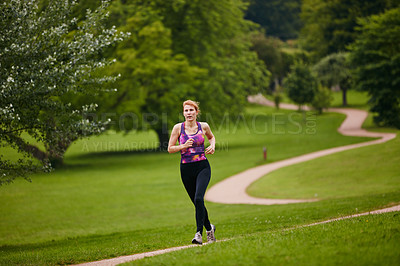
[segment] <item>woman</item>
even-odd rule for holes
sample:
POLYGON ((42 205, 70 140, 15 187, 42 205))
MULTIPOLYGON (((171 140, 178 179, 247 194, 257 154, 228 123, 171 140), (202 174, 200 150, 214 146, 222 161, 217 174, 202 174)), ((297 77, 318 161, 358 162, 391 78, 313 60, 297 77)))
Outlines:
POLYGON ((208 124, 204 122, 197 122, 197 117, 200 111, 197 102, 188 100, 183 103, 183 114, 185 118, 185 122, 174 125, 170 138, 168 148, 169 153, 181 152, 181 161, 180 168, 182 181, 188 194, 195 206, 197 231, 192 241, 193 244, 202 244, 202 238, 203 226, 206 228, 207 242, 215 242, 215 226, 210 223, 207 211, 204 204, 204 196, 211 177, 211 168, 205 154, 213 154, 215 151, 215 138, 208 124), (208 138, 210 145, 204 150, 204 135, 208 138), (179 140, 179 145, 176 145, 177 140, 179 140))

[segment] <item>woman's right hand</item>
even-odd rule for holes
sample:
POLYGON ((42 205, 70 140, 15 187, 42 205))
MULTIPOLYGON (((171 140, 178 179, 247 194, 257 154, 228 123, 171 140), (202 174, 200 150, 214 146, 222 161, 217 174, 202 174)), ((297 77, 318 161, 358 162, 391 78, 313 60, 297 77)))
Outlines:
POLYGON ((193 141, 195 140, 191 139, 188 139, 183 145, 184 148, 188 148, 193 146, 193 141))

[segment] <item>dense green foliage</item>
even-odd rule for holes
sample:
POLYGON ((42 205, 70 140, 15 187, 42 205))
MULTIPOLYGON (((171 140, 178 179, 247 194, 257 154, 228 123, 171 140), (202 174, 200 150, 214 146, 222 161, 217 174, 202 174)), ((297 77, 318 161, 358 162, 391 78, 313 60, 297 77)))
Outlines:
POLYGON ((372 106, 371 111, 377 114, 373 120, 379 125, 385 125, 400 128, 400 44, 400 8, 396 8, 388 11, 381 15, 375 15, 366 19, 360 20, 360 32, 359 36, 351 47, 351 56, 352 62, 357 68, 355 77, 357 86, 362 90, 367 91, 371 97, 370 102, 372 106))
POLYGON ((331 1, 319 0, 303 0, 302 5, 301 17, 304 24, 301 30, 300 38, 302 41, 302 46, 313 54, 315 59, 319 59, 330 54, 340 52, 346 51, 346 46, 352 43, 357 37, 356 27, 358 18, 367 17, 373 14, 378 14, 383 12, 387 9, 392 8, 399 5, 399 2, 395 0, 350 0, 352 1, 344 0, 331 1))
POLYGON ((65 1, 61 2, 53 1, 39 10, 38 1, 29 1, 11 0, 0 4, 0 85, 1 89, 0 106, 0 146, 12 146, 28 158, 14 162, 1 158, 0 163, 1 174, 0 183, 11 181, 15 177, 38 169, 30 159, 34 157, 40 161, 46 169, 55 164, 62 161, 62 156, 71 143, 78 138, 103 131, 104 123, 84 119, 85 114, 92 111, 96 108, 96 104, 91 102, 77 109, 68 101, 62 99, 68 94, 72 95, 82 93, 94 95, 103 83, 114 80, 114 77, 94 75, 95 71, 112 62, 98 57, 102 50, 122 39, 124 35, 117 32, 115 28, 106 28, 101 25, 106 16, 106 2, 93 12, 87 11, 86 19, 80 22, 69 15, 75 1, 65 1), (31 144, 20 136, 25 132, 44 145, 45 151, 31 144))
POLYGON ((252 41, 252 48, 257 54, 259 59, 263 60, 271 74, 271 80, 273 83, 274 87, 279 84, 279 80, 287 73, 284 73, 284 65, 282 53, 281 51, 282 43, 279 39, 273 38, 267 38, 263 33, 253 34, 251 41, 252 41))
POLYGON ((318 114, 322 114, 323 110, 324 109, 329 108, 333 99, 332 93, 331 89, 328 88, 319 84, 318 85, 316 89, 314 97, 311 103, 311 105, 314 109, 318 111, 318 114))
POLYGON ((336 1, 304 0, 301 14, 304 24, 300 38, 302 47, 311 52, 314 61, 319 61, 314 68, 317 72, 320 79, 326 86, 339 86, 343 93, 343 106, 347 105, 346 93, 349 88, 356 87, 369 92, 371 97, 370 101, 372 105, 371 111, 378 114, 374 120, 377 124, 394 126, 399 127, 400 105, 398 90, 399 86, 397 76, 399 76, 398 67, 399 48, 398 25, 396 21, 389 21, 382 18, 380 22, 377 16, 370 20, 369 16, 374 14, 381 15, 386 11, 394 10, 399 6, 400 2, 391 0, 365 1, 356 0, 348 1, 336 1), (354 77, 343 52, 348 51, 351 46, 350 56, 352 63, 351 68, 358 68, 354 77), (352 82, 353 77, 356 82, 352 82), (362 30, 358 30, 361 26, 362 30))
POLYGON ((291 71, 288 75, 284 80, 284 86, 289 98, 294 102, 299 105, 299 109, 302 105, 313 102, 314 97, 316 91, 318 87, 317 79, 316 78, 311 71, 310 68, 302 63, 297 63, 291 67, 291 71))
POLYGON ((301 4, 301 0, 250 0, 248 9, 247 9, 245 18, 255 22, 265 29, 267 36, 273 36, 285 41, 291 39, 297 39, 302 24, 300 18, 301 4))

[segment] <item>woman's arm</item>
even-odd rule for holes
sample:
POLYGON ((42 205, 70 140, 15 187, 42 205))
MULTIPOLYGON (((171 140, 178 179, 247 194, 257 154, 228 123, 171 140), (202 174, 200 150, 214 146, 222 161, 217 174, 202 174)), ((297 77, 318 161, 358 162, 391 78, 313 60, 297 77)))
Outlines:
POLYGON ((209 141, 210 145, 210 146, 207 147, 205 151, 206 154, 214 154, 215 150, 215 137, 212 132, 208 124, 209 123, 203 122, 202 128, 204 129, 204 132, 209 141))
POLYGON ((180 131, 180 124, 176 124, 173 128, 169 141, 168 148, 168 152, 170 153, 174 153, 182 150, 183 149, 191 147, 193 144, 193 139, 189 139, 186 143, 180 145, 176 145, 176 143, 179 137, 180 131))

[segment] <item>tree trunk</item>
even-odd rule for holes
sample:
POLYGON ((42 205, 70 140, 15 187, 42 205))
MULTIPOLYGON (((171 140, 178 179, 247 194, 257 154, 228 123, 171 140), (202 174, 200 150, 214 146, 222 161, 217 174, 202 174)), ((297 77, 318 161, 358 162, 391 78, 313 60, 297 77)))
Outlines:
POLYGON ((74 141, 78 139, 79 138, 74 138, 72 139, 64 139, 62 142, 61 140, 57 142, 56 143, 57 146, 48 146, 48 148, 49 160, 52 166, 52 167, 56 168, 62 166, 64 163, 64 155, 67 150, 72 143, 74 141))
POLYGON ((161 151, 166 151, 168 150, 169 136, 168 131, 164 129, 157 129, 155 130, 158 136, 159 141, 159 145, 158 149, 161 151))
POLYGON ((57 168, 63 165, 64 164, 63 159, 64 159, 63 156, 50 156, 49 159, 50 163, 53 168, 57 168))
POLYGON ((342 102, 343 106, 347 106, 347 89, 344 87, 341 88, 342 92, 342 102))
POLYGON ((279 89, 280 83, 279 85, 279 80, 280 79, 276 78, 274 80, 274 91, 277 91, 279 89))

